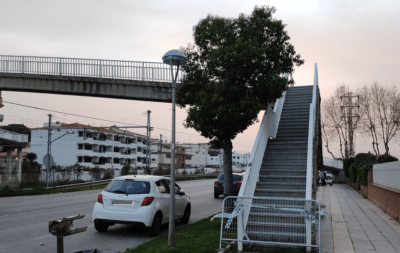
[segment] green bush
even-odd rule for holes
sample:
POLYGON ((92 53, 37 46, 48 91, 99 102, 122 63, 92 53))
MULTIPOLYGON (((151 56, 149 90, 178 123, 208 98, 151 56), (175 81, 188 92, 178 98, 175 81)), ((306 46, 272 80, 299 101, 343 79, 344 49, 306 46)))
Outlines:
POLYGON ((131 166, 127 164, 123 166, 120 173, 121 176, 129 175, 130 174, 131 166))
POLYGON ((354 163, 350 166, 349 171, 349 175, 350 179, 352 182, 356 182, 357 176, 357 170, 356 163, 354 163))
POLYGON ((380 155, 378 162, 381 163, 385 163, 389 162, 398 161, 398 158, 394 157, 390 155, 382 155, 381 157, 380 155))
POLYGON ((373 164, 376 163, 376 156, 370 153, 360 153, 356 155, 355 159, 356 167, 357 169, 362 167, 362 166, 366 165, 372 169, 373 164))
POLYGON ((350 177, 349 170, 351 165, 354 163, 355 159, 353 158, 346 158, 348 159, 343 159, 343 167, 344 173, 346 177, 350 177))
POLYGON ((359 183, 363 185, 367 185, 368 179, 367 181, 368 177, 368 171, 371 169, 366 165, 363 166, 357 169, 357 174, 359 181, 359 183))

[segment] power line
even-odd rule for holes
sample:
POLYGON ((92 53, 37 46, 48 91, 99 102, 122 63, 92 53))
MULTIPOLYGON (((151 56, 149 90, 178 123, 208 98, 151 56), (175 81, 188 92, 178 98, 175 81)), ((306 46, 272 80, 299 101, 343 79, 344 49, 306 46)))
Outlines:
MULTIPOLYGON (((33 109, 45 111, 50 112, 59 113, 61 114, 74 116, 84 118, 96 120, 109 122, 113 123, 117 123, 125 125, 134 125, 139 126, 136 124, 130 123, 126 123, 122 122, 109 120, 98 118, 87 116, 77 114, 69 113, 53 110, 37 107, 33 106, 25 105, 17 103, 7 101, 3 101, 3 103, 6 103, 19 106, 25 107, 33 109)), ((195 136, 198 137, 200 136, 198 135, 187 133, 176 131, 176 133, 195 136)), ((170 132, 172 131, 167 129, 156 127, 152 127, 155 129, 161 130, 164 131, 170 132)), ((238 145, 240 145, 250 148, 252 148, 245 145, 241 144, 238 145)), ((233 142, 237 143, 236 141, 233 142)))

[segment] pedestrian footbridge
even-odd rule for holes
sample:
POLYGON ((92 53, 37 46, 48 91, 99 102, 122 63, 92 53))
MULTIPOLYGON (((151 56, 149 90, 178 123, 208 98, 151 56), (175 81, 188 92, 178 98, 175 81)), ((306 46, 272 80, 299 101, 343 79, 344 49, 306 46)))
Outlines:
MULTIPOLYGON (((143 62, 110 60, 88 59, 53 57, 21 56, 0 55, 0 90, 26 92, 48 93, 57 94, 87 96, 126 99, 162 102, 171 102, 171 71, 170 66, 160 62, 143 62)), ((178 77, 178 81, 182 78, 182 72, 178 77)))

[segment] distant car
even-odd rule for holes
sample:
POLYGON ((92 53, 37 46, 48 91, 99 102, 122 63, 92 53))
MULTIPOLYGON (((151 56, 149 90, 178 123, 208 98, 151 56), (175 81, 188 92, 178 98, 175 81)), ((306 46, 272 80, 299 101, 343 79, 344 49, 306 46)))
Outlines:
MULTIPOLYGON (((170 193, 170 181, 167 177, 143 175, 115 177, 98 196, 98 200, 94 207, 92 217, 95 228, 98 232, 105 232, 110 225, 120 224, 143 225, 147 228, 148 235, 155 236, 159 234, 162 224, 168 223, 169 219, 170 193)), ((176 183, 174 189, 175 193, 175 218, 180 220, 183 225, 189 222, 191 210, 191 203, 190 198, 176 183)))
POLYGON ((332 178, 332 173, 330 172, 325 171, 326 177, 327 180, 331 180, 332 178))
MULTIPOLYGON (((217 179, 214 183, 214 198, 219 198, 220 195, 224 193, 224 174, 220 174, 217 179)), ((242 182, 244 175, 244 173, 232 173, 233 175, 233 181, 234 191, 234 195, 238 195, 242 182)))

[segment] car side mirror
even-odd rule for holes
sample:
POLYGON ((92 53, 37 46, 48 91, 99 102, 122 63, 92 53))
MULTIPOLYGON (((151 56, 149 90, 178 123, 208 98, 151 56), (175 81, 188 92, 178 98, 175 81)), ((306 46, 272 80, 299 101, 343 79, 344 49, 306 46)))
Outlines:
POLYGON ((184 190, 181 189, 179 193, 179 195, 185 195, 185 194, 184 190))

